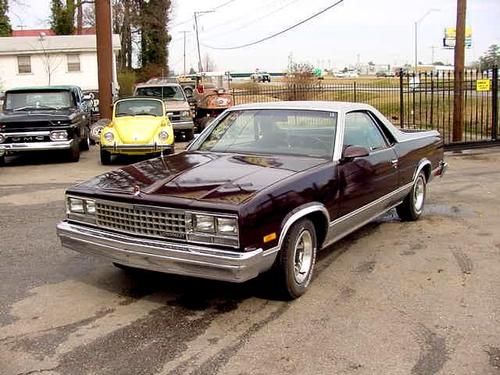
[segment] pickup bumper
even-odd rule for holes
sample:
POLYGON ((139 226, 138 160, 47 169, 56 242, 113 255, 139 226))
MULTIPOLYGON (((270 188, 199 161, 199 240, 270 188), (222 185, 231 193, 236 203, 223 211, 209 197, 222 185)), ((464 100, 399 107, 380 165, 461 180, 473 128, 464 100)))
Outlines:
POLYGON ((57 232, 63 246, 82 253, 105 258, 113 262, 147 270, 240 283, 253 278, 271 267, 277 255, 276 251, 258 249, 250 252, 236 252, 195 245, 174 243, 167 241, 147 239, 112 232, 64 221, 57 224, 57 232))
POLYGON ((15 152, 38 151, 59 150, 70 149, 74 140, 69 140, 67 141, 62 141, 40 142, 18 143, 12 143, 0 144, 0 156, 8 152, 15 152))
POLYGON ((194 129, 194 125, 193 121, 178 121, 176 122, 172 121, 171 123, 174 130, 175 131, 189 130, 193 130, 194 129))

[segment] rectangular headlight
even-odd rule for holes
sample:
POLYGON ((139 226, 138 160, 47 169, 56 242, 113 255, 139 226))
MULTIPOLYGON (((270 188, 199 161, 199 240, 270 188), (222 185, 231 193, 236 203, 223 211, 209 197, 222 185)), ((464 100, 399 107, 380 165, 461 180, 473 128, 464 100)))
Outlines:
POLYGON ((220 218, 220 217, 216 219, 217 221, 217 233, 223 234, 226 235, 233 235, 238 233, 238 229, 237 220, 233 218, 220 218))
POLYGON ((194 214, 194 231, 196 232, 211 233, 215 233, 215 222, 214 217, 206 215, 200 215, 196 214, 195 216, 194 214))
POLYGON ((83 214, 85 212, 84 207, 84 203, 82 199, 72 198, 68 198, 67 203, 67 207, 69 212, 74 213, 79 213, 83 214))
POLYGON ((53 141, 58 141, 67 140, 68 138, 68 134, 66 130, 58 130, 56 131, 52 131, 50 134, 50 139, 53 141))
POLYGON ((91 200, 85 200, 85 212, 90 215, 95 215, 96 210, 95 205, 95 201, 91 200))

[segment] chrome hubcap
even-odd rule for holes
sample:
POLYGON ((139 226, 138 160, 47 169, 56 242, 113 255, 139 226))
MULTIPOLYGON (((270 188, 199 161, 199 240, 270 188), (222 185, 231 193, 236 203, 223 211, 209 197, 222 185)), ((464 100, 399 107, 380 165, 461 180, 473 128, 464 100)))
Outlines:
POLYGON ((419 213, 422 209, 424 204, 425 192, 425 185, 424 181, 422 177, 419 177, 416 182, 414 189, 414 202, 415 210, 419 213))
POLYGON ((294 253, 294 275, 295 281, 299 284, 303 283, 307 278, 311 268, 313 260, 313 243, 311 233, 307 230, 303 230, 299 236, 295 244, 294 253))

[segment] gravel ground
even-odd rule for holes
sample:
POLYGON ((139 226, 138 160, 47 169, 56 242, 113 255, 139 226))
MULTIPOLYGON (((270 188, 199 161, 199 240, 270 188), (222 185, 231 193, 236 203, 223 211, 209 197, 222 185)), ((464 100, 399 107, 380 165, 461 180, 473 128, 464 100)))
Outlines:
POLYGON ((94 146, 77 164, 59 162, 59 155, 16 158, 0 171, 0 374, 378 374, 500 374, 500 197, 500 149, 448 155, 450 168, 446 177, 430 184, 425 216, 416 223, 400 223, 392 212, 382 217, 320 254, 315 279, 307 294, 294 302, 280 301, 268 293, 268 280, 256 280, 239 285, 144 272, 126 274, 105 261, 84 256, 61 247, 55 233, 55 225, 64 215, 63 193, 66 187, 117 166, 104 167, 99 164, 97 151, 94 146))

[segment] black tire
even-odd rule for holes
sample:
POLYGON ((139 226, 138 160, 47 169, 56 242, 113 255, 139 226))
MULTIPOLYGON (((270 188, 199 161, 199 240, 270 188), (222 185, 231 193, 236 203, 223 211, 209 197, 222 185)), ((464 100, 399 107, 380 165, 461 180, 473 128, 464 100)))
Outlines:
POLYGON ((111 153, 105 150, 101 149, 100 152, 100 156, 101 164, 103 165, 107 165, 111 164, 111 153))
POLYGON ((425 175, 422 170, 418 175, 409 193, 401 204, 396 207, 396 210, 398 215, 402 221, 414 221, 419 219, 423 211, 425 203, 426 193, 426 187, 427 183, 425 175))
POLYGON ((212 117, 206 116, 197 120, 197 123, 199 131, 203 131, 213 119, 212 117))
POLYGON ((91 144, 90 135, 90 130, 88 129, 86 129, 83 135, 83 137, 81 141, 80 142, 80 150, 83 151, 88 151, 90 148, 90 142, 91 144))
POLYGON ((67 158, 69 162, 78 162, 80 158, 80 143, 78 142, 73 142, 71 147, 67 152, 67 158))
POLYGON ((0 167, 5 165, 5 155, 1 155, 3 156, 0 156, 0 167))
MULTIPOLYGON (((296 299, 305 293, 310 283, 313 273, 317 250, 317 240, 315 228, 312 222, 307 219, 303 219, 293 224, 289 230, 284 240, 276 261, 274 265, 274 273, 278 283, 277 285, 279 294, 288 299, 296 299), (303 252, 301 256, 298 252, 300 248, 300 241, 304 241, 304 236, 307 236, 306 241, 310 241, 310 253, 306 259, 303 252), (301 270, 296 270, 298 263, 301 270), (305 260, 304 267, 302 269, 302 264, 305 260)), ((306 247, 305 243, 302 243, 304 251, 306 247)))
POLYGON ((118 268, 123 271, 127 273, 132 273, 140 271, 140 269, 138 268, 133 267, 125 265, 118 263, 113 262, 112 264, 117 268, 118 268))

